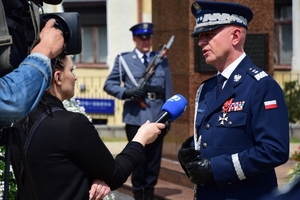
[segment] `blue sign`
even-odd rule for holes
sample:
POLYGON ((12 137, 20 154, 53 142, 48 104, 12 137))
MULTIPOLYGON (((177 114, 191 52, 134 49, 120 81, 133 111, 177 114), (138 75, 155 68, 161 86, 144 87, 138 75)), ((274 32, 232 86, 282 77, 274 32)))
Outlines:
POLYGON ((83 98, 77 98, 75 99, 80 101, 80 106, 82 106, 85 108, 85 112, 87 113, 96 114, 114 114, 114 105, 115 107, 114 99, 101 99, 83 98))

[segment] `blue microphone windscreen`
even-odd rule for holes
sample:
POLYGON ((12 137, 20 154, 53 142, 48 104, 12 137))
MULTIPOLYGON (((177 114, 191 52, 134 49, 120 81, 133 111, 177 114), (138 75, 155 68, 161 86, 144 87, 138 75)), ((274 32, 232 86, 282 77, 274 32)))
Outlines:
POLYGON ((187 106, 187 101, 184 96, 180 95, 181 94, 176 94, 167 100, 164 104, 162 108, 162 111, 165 111, 169 113, 171 117, 170 120, 175 120, 182 115, 185 110, 187 106))

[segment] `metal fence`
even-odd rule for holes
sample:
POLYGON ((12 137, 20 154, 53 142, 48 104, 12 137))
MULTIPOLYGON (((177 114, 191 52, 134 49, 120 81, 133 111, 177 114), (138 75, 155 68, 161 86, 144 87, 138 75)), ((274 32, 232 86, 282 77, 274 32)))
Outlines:
MULTIPOLYGON (((104 112, 102 113, 86 113, 93 119, 94 123, 104 124, 111 125, 118 125, 116 126, 125 125, 122 123, 123 101, 119 100, 107 94, 103 89, 105 81, 107 77, 107 73, 101 73, 96 76, 82 76, 78 77, 78 81, 76 81, 75 94, 75 98, 85 99, 112 100, 114 103, 113 108, 113 113, 109 113, 104 109, 108 105, 102 105, 104 112)), ((300 73, 282 72, 275 72, 273 77, 280 85, 283 89, 284 82, 288 82, 294 80, 298 80, 300 84, 300 73)), ((102 103, 104 104, 104 102, 98 102, 98 104, 102 103)))
POLYGON ((119 100, 108 94, 103 90, 104 83, 107 77, 104 73, 103 76, 79 76, 75 86, 75 98, 79 100, 82 106, 86 107, 86 111, 88 115, 92 118, 94 123, 96 124, 119 125, 123 125, 122 121, 123 101, 119 100))
POLYGON ((273 78, 274 76, 274 78, 279 84, 282 88, 284 87, 284 83, 287 82, 293 81, 297 80, 299 83, 300 85, 300 71, 299 73, 297 72, 293 72, 287 71, 289 72, 275 72, 273 78))

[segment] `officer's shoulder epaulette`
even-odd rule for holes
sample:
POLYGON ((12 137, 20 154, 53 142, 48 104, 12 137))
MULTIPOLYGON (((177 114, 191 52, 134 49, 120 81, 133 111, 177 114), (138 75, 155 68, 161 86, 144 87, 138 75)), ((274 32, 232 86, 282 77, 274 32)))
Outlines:
POLYGON ((267 77, 270 75, 263 70, 255 66, 253 66, 248 69, 248 74, 256 80, 259 81, 263 78, 267 77))
POLYGON ((123 52, 119 54, 119 55, 123 56, 131 52, 123 52))

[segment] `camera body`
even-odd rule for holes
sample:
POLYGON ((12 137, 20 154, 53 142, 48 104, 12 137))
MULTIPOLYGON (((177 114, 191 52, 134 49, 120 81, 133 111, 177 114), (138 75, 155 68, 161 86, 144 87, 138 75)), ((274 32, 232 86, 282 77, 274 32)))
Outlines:
POLYGON ((37 9, 30 10, 31 7, 38 7, 43 5, 43 2, 50 4, 56 4, 61 3, 61 0, 33 0, 29 1, 13 0, 0 0, 5 10, 5 14, 7 25, 1 23, 0 26, 6 26, 9 31, 9 35, 12 39, 12 43, 7 45, 0 46, 0 78, 17 68, 30 52, 32 46, 37 43, 36 39, 38 38, 39 32, 45 25, 46 22, 50 19, 55 19, 56 23, 55 27, 62 30, 65 42, 62 53, 60 56, 72 54, 77 54, 81 52, 81 32, 79 14, 75 12, 57 13, 53 13, 39 14, 37 9), (37 28, 34 27, 34 20, 36 23, 37 28), (34 11, 34 15, 30 14, 34 11))
POLYGON ((64 40, 65 42, 63 50, 61 55, 79 54, 81 51, 82 46, 81 45, 81 33, 79 15, 77 12, 66 12, 64 13, 53 13, 41 14, 40 17, 40 30, 44 27, 46 22, 51 19, 55 19, 56 21, 55 26, 56 28, 61 30, 63 34, 64 40))

